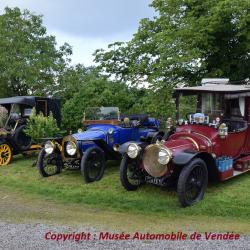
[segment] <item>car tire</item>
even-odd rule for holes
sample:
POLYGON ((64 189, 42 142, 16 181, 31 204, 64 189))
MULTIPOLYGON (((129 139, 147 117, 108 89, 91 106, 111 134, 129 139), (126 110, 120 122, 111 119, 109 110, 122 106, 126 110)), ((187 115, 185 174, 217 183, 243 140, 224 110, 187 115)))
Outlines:
POLYGON ((61 157, 62 156, 57 153, 52 153, 51 155, 47 155, 44 148, 40 151, 40 152, 38 156, 37 165, 39 172, 42 177, 47 177, 59 174, 60 173, 61 173, 63 166, 63 162, 61 157))
POLYGON ((13 136, 14 141, 18 148, 18 150, 23 151, 27 150, 31 147, 32 143, 32 139, 31 137, 26 135, 24 131, 25 127, 26 127, 25 125, 21 125, 21 126, 17 128, 14 134, 14 138, 13 136))
MULTIPOLYGON (((128 191, 135 191, 140 185, 140 180, 138 177, 138 183, 132 183, 128 176, 129 164, 132 163, 136 164, 136 162, 129 158, 127 154, 125 154, 122 159, 120 166, 120 180, 123 187, 128 191)), ((135 165, 131 167, 136 167, 135 165)))
POLYGON ((83 156, 82 155, 81 164, 81 172, 83 176, 86 183, 88 183, 101 180, 104 174, 105 168, 105 157, 103 152, 100 148, 96 147, 92 147, 88 149, 87 149, 83 156))
POLYGON ((177 185, 177 191, 179 199, 179 201, 182 207, 192 206, 193 205, 203 199, 204 194, 207 187, 208 179, 208 173, 206 163, 201 159, 197 158, 193 160, 181 170, 177 185), (195 191, 193 196, 192 197, 191 191, 195 191))

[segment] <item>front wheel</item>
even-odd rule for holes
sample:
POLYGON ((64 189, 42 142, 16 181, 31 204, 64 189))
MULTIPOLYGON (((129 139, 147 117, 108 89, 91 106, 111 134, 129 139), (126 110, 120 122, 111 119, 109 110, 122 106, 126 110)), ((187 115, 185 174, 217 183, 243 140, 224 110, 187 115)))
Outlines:
POLYGON ((45 151, 45 149, 42 149, 39 154, 37 164, 37 166, 42 177, 47 177, 55 175, 60 173, 63 167, 63 164, 61 156, 57 153, 53 153, 48 155, 45 151))
POLYGON ((84 177, 86 183, 95 182, 93 181, 98 181, 103 177, 105 168, 105 159, 103 151, 100 148, 96 147, 92 147, 85 151, 81 161, 81 172, 84 177))
POLYGON ((185 207, 190 206, 198 202, 203 198, 205 191, 207 187, 208 179, 208 173, 206 163, 201 159, 196 159, 192 160, 188 165, 183 168, 180 174, 178 181, 177 187, 177 191, 179 198, 180 203, 182 207, 185 207))
POLYGON ((140 183, 140 179, 138 175, 138 171, 136 161, 129 158, 127 154, 123 156, 120 167, 120 180, 124 188, 128 191, 133 191, 137 189, 141 182, 140 183))

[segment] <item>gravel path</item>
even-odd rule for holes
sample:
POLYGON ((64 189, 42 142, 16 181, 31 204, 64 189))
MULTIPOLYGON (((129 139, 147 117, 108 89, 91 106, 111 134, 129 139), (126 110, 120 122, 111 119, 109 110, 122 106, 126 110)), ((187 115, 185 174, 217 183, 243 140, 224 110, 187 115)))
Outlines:
MULTIPOLYGON (((250 236, 241 236, 240 240, 229 241, 223 240, 211 240, 207 241, 205 240, 193 241, 189 240, 183 241, 169 241, 165 240, 145 241, 131 240, 107 241, 92 238, 99 237, 100 233, 95 230, 95 228, 89 227, 49 226, 51 225, 39 224, 13 224, 2 222, 0 222, 0 249, 11 250, 19 249, 20 250, 24 249, 26 250, 33 249, 31 250, 40 249, 51 249, 55 250, 60 249, 68 249, 66 250, 75 249, 134 249, 132 250, 141 249, 205 249, 235 249, 250 250, 250 236), (45 239, 45 234, 49 232, 58 233, 78 233, 85 232, 91 234, 92 239, 76 242, 71 240, 62 241, 48 240, 45 239)), ((48 237, 52 237, 50 234, 48 237)))

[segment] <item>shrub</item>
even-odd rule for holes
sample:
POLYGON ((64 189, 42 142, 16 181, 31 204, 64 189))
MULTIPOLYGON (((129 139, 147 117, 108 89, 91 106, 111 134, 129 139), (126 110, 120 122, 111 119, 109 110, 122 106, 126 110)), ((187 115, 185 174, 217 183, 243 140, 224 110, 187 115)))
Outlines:
POLYGON ((33 109, 32 113, 27 122, 27 124, 25 129, 25 133, 32 138, 34 142, 39 142, 42 138, 51 137, 55 137, 60 131, 60 130, 57 125, 57 123, 53 116, 52 112, 50 112, 50 116, 46 117, 41 113, 37 114, 36 113, 35 109, 33 109))

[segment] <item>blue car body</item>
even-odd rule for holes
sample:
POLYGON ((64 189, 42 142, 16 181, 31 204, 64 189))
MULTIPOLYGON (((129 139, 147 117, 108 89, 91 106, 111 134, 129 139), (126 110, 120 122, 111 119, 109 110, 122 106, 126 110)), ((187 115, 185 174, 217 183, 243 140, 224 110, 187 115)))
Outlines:
POLYGON ((76 140, 79 152, 83 154, 88 148, 96 146, 102 149, 108 158, 117 158, 117 152, 113 152, 113 145, 121 145, 129 141, 139 141, 143 138, 147 138, 149 135, 152 136, 159 131, 160 122, 154 118, 149 118, 139 126, 135 127, 124 127, 119 125, 105 124, 97 124, 89 125, 85 131, 78 133, 72 134, 72 137, 76 140))
MULTIPOLYGON (((154 118, 150 118, 146 115, 135 115, 125 116, 122 118, 119 116, 113 116, 113 113, 109 112, 104 119, 99 119, 83 120, 86 127, 87 125, 86 131, 81 132, 69 135, 65 137, 46 142, 44 148, 40 153, 38 159, 38 166, 40 172, 43 177, 47 177, 56 174, 60 173, 62 168, 76 169, 80 169, 83 176, 86 182, 91 182, 100 180, 104 174, 105 164, 106 160, 120 160, 122 155, 119 151, 120 145, 123 145, 127 142, 133 141, 135 142, 146 141, 151 142, 155 139, 163 136, 163 132, 159 131, 160 122, 154 118), (51 165, 55 165, 55 171, 51 174, 49 166, 51 165)), ((109 111, 109 107, 105 109, 109 111)))

